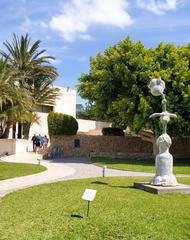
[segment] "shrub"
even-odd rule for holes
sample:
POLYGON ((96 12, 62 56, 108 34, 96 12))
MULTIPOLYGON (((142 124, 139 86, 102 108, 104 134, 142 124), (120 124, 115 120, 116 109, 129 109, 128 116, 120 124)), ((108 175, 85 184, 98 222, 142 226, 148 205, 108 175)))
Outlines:
POLYGON ((118 128, 107 127, 102 129, 102 134, 105 136, 124 136, 124 131, 122 129, 118 128))
POLYGON ((48 128, 49 134, 50 136, 61 135, 74 135, 77 133, 78 127, 78 123, 75 118, 69 115, 60 113, 52 112, 51 111, 48 115, 48 128))

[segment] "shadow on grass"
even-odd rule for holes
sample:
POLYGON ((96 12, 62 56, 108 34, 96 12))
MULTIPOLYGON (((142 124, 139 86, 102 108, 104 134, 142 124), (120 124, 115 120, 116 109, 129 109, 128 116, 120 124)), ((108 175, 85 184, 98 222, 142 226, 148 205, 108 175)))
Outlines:
POLYGON ((129 186, 114 186, 110 185, 109 187, 116 188, 132 188, 129 186))
POLYGON ((120 186, 115 186, 109 185, 109 187, 116 188, 122 188, 126 189, 127 188, 134 189, 134 187, 132 186, 122 186, 118 185, 120 186))
POLYGON ((83 216, 76 214, 71 214, 71 217, 76 218, 83 218, 83 216))
POLYGON ((119 186, 115 185, 112 185, 105 182, 97 181, 93 181, 95 182, 91 182, 91 184, 105 185, 109 186, 107 187, 116 188, 125 188, 123 189, 128 188, 135 188, 132 186, 125 186, 117 185, 119 186))
POLYGON ((96 184, 103 185, 107 185, 109 184, 104 182, 98 181, 93 181, 95 182, 91 182, 91 184, 96 184))

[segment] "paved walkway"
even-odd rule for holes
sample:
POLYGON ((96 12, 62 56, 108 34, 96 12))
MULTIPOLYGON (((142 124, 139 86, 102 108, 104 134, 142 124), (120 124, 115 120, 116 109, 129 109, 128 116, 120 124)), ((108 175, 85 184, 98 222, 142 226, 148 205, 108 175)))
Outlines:
MULTIPOLYGON (((61 179, 61 180, 72 179, 78 179, 94 177, 102 177, 103 175, 103 168, 101 167, 96 166, 89 161, 88 159, 84 158, 74 158, 76 159, 70 158, 63 158, 65 159, 55 160, 53 161, 59 163, 64 163, 66 167, 67 166, 74 168, 76 170, 74 174, 72 175, 66 176, 61 179)), ((118 176, 152 176, 155 175, 151 173, 139 172, 131 171, 127 171, 112 169, 107 168, 105 172, 105 176, 107 177, 118 176)))
MULTIPOLYGON (((11 192, 28 187, 45 183, 48 183, 56 181, 63 178, 64 177, 75 173, 75 169, 68 166, 66 166, 62 163, 59 164, 45 161, 41 161, 41 165, 46 166, 47 170, 40 173, 9 179, 4 180, 0 181, 0 197, 1 197, 11 192)), ((1 160, 8 162, 16 162, 29 163, 33 163, 38 164, 38 163, 37 159, 42 157, 38 154, 32 153, 24 153, 20 154, 12 155, 1 158, 1 160)))
MULTIPOLYGON (((52 160, 42 160, 40 164, 48 168, 46 171, 36 174, 10 179, 0 181, 0 197, 4 196, 9 193, 14 191, 35 185, 39 185, 40 184, 53 182, 62 181, 70 179, 78 179, 94 177, 100 177, 103 175, 103 171, 102 167, 94 166, 96 165, 91 164, 89 160, 85 158, 62 158, 64 159, 52 160)), ((12 162, 33 163, 38 164, 37 159, 41 157, 39 154, 31 153, 22 153, 1 158, 3 161, 12 162)), ((111 169, 106 169, 105 176, 109 177, 110 176, 153 176, 153 173, 138 172, 130 171, 126 171, 111 169)), ((179 175, 182 176, 186 176, 190 177, 190 175, 179 175)))

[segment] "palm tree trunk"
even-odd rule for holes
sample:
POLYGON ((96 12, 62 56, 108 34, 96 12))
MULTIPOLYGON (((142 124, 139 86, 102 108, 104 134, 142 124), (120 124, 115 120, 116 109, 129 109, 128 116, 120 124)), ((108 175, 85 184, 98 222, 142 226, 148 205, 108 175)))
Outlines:
POLYGON ((9 133, 11 125, 10 123, 7 123, 7 125, 3 134, 2 134, 0 138, 7 139, 8 139, 9 135, 9 133))
POLYGON ((27 122, 28 123, 23 123, 23 137, 24 139, 28 139, 29 138, 29 134, 31 123, 27 122))

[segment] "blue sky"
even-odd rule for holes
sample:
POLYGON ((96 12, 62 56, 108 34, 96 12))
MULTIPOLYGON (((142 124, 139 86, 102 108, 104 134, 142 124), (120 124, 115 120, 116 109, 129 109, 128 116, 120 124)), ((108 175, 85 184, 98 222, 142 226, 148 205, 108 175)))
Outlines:
MULTIPOLYGON (((11 41, 13 32, 19 35, 29 33, 31 37, 32 41, 41 40, 41 48, 46 49, 48 54, 56 57, 56 60, 52 63, 57 69, 59 73, 59 77, 56 81, 56 85, 74 88, 78 83, 81 72, 89 72, 89 56, 96 56, 98 52, 103 52, 105 48, 116 43, 122 39, 129 35, 133 41, 142 41, 148 47, 155 47, 160 41, 167 42, 172 42, 176 45, 182 45, 190 43, 190 0, 0 0, 0 7, 1 11, 0 20, 0 48, 3 49, 3 42, 6 40, 11 41)), ((85 103, 78 95, 77 103, 85 103)))

